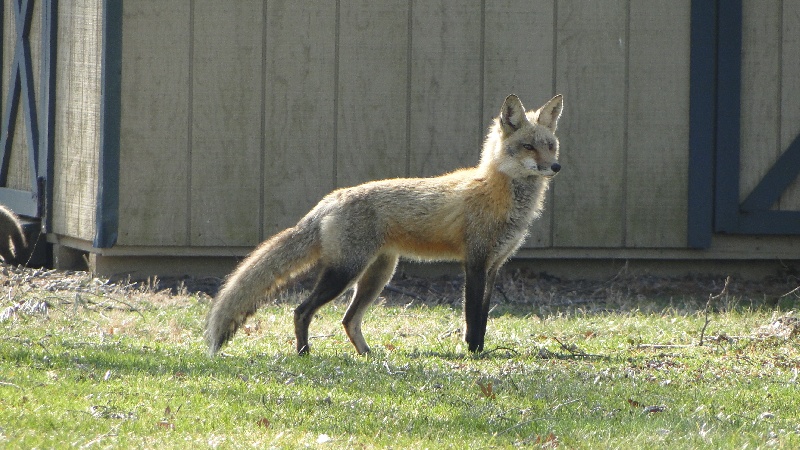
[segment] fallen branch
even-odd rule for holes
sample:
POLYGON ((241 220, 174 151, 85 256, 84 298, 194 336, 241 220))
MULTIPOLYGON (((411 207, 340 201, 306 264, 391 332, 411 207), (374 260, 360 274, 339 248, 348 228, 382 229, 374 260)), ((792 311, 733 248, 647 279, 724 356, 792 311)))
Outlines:
POLYGON ((388 291, 404 295, 419 301, 425 302, 425 298, 416 294, 397 287, 391 284, 387 284, 384 288, 388 291))
POLYGON ((699 339, 698 346, 703 346, 704 344, 705 333, 708 326, 711 320, 709 316, 712 302, 714 300, 716 300, 728 294, 728 289, 730 281, 730 275, 725 280, 724 286, 721 292, 715 296, 712 296, 710 293, 708 300, 704 309, 704 324, 701 330, 699 339))

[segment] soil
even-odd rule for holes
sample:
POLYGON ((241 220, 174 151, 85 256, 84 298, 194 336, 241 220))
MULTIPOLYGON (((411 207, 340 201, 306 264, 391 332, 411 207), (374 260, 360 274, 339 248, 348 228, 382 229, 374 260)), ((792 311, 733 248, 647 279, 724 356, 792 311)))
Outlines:
MULTIPOLYGON (((500 304, 521 304, 553 308, 571 307, 618 308, 622 306, 635 307, 635 303, 646 300, 704 308, 710 296, 720 303, 734 301, 740 305, 780 306, 784 309, 795 307, 800 303, 800 275, 792 273, 781 274, 756 282, 728 278, 727 286, 725 277, 700 276, 677 278, 670 278, 632 273, 624 269, 612 278, 602 281, 564 280, 541 273, 530 272, 520 269, 502 270, 495 287, 494 302, 500 304)), ((20 266, 0 265, 0 284, 4 289, 4 298, 12 299, 26 292, 35 291, 62 298, 82 294, 116 297, 128 296, 135 293, 157 293, 165 298, 193 296, 210 300, 217 292, 223 281, 219 278, 156 278, 115 282, 93 276, 87 272, 65 271, 49 269, 31 269, 20 266)), ((436 278, 426 278, 399 272, 383 291, 381 301, 389 303, 460 304, 463 286, 463 276, 443 276, 436 278)), ((279 297, 276 301, 286 301, 314 285, 312 276, 305 276, 292 285, 288 293, 279 297)))

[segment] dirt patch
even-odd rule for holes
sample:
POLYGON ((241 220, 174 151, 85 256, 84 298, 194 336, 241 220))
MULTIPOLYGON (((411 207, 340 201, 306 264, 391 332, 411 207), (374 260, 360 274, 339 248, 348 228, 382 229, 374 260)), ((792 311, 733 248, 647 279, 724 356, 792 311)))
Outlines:
MULTIPOLYGON (((616 308, 624 304, 632 305, 643 300, 676 303, 703 308, 709 296, 719 294, 725 283, 725 277, 695 277, 671 278, 637 274, 626 270, 605 281, 563 280, 546 274, 516 269, 502 270, 495 287, 494 299, 495 303, 522 304, 557 308, 583 306, 616 308)), ((215 295, 224 280, 217 278, 155 278, 114 282, 93 276, 88 272, 30 269, 19 266, 1 265, 0 270, 0 285, 7 301, 36 291, 37 297, 48 296, 67 298, 78 295, 108 298, 128 298, 145 295, 160 297, 160 301, 175 301, 192 297, 207 300, 215 295)), ((461 300, 464 276, 442 276, 434 279, 398 273, 382 293, 383 301, 390 303, 458 304, 461 300)), ((795 274, 786 273, 756 282, 731 279, 724 297, 719 299, 719 305, 734 302, 740 305, 754 304, 790 308, 800 304, 800 278, 795 274)), ((313 285, 314 278, 310 275, 298 280, 287 293, 275 301, 296 301, 296 296, 313 285)))

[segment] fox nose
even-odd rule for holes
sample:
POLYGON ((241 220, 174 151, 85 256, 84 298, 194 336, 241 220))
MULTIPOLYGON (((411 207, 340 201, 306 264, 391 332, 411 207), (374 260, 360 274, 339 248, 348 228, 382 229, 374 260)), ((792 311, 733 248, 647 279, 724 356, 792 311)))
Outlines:
POLYGON ((561 167, 559 163, 553 163, 551 166, 551 170, 556 173, 557 173, 560 171, 561 167))

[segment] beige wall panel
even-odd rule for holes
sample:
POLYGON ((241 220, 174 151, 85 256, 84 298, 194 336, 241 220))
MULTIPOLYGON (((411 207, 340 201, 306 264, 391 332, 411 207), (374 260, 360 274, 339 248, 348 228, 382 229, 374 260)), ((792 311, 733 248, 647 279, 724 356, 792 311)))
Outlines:
MULTIPOLYGON (((31 191, 31 175, 29 167, 29 152, 28 131, 25 122, 24 102, 20 93, 13 132, 11 149, 9 157, 9 169, 7 183, 5 187, 27 191, 31 191)), ((6 99, 7 93, 3 93, 2 103, 4 108, 3 113, 5 115, 6 99)))
POLYGON ((690 0, 647 0, 630 2, 629 92, 628 97, 626 207, 626 247, 685 247, 687 238, 689 106, 690 0))
POLYGON ((568 118, 558 129, 564 152, 560 159, 564 169, 559 175, 554 190, 553 210, 555 227, 553 244, 557 247, 618 247, 623 245, 624 213, 624 152, 626 80, 626 2, 621 0, 587 1, 577 0, 558 2, 556 74, 556 90, 565 95, 568 118))
POLYGON ((334 2, 284 0, 267 2, 265 107, 264 164, 264 202, 263 235, 267 237, 293 224, 335 186, 335 125, 336 9, 334 2))
MULTIPOLYGON (((505 0, 486 2, 485 21, 483 114, 481 124, 481 138, 493 120, 499 113, 505 97, 511 93, 517 94, 528 110, 538 108, 554 95, 553 65, 554 59, 554 2, 550 0, 524 1, 505 0)), ((553 199, 551 190, 548 194, 543 215, 533 224, 525 247, 546 247, 552 245, 552 213, 553 199)), ((569 120, 570 99, 565 99, 565 113, 560 123, 569 120)), ((555 178, 554 185, 559 184, 559 178, 555 178)))
POLYGON ((755 0, 743 1, 741 118, 740 185, 740 201, 747 197, 774 164, 784 147, 780 139, 780 94, 781 74, 780 65, 781 15, 780 2, 764 2, 755 0))
POLYGON ((194 42, 192 68, 192 96, 191 183, 190 195, 191 209, 190 241, 192 245, 213 246, 255 245, 260 239, 259 212, 262 202, 261 194, 262 64, 263 1, 257 0, 226 2, 204 0, 194 2, 194 42))
POLYGON ((337 131, 337 186, 348 186, 376 179, 405 176, 407 171, 407 102, 408 80, 408 2, 404 0, 381 1, 357 0, 340 3, 340 14, 337 131))
POLYGON ((422 0, 413 2, 411 79, 409 171, 411 176, 434 176, 462 167, 475 165, 479 161, 483 130, 480 111, 481 97, 481 2, 477 0, 442 1, 422 0))
POLYGON ((64 0, 58 3, 58 68, 56 86, 56 119, 54 144, 56 149, 54 163, 53 231, 57 234, 88 240, 93 238, 95 231, 95 215, 98 169, 99 139, 101 52, 101 0, 64 0))
POLYGON ((122 245, 187 245, 188 183, 188 164, 189 152, 188 129, 190 96, 189 91, 190 10, 188 2, 167 2, 159 0, 139 0, 125 3, 123 11, 122 109, 121 113, 120 170, 120 213, 118 242, 122 245))
MULTIPOLYGON (((800 138, 800 2, 794 1, 783 1, 783 40, 781 46, 782 59, 781 78, 781 92, 780 105, 781 109, 780 124, 781 133, 780 138, 782 150, 786 149, 791 143, 800 138)), ((787 187, 780 201, 780 210, 800 211, 800 177, 787 187)))

